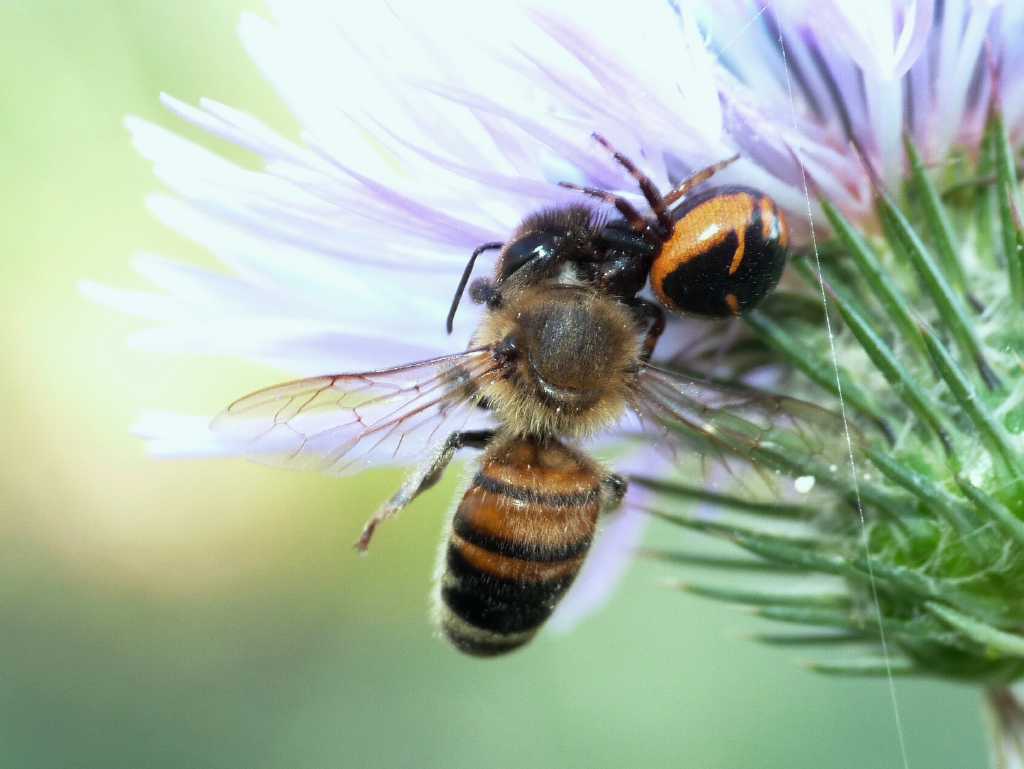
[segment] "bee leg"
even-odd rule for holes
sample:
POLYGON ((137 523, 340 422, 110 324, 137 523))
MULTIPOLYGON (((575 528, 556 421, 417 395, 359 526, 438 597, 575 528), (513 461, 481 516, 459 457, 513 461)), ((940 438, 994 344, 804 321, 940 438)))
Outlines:
POLYGON ((643 362, 649 361, 656 345, 666 326, 665 314, 661 306, 648 300, 636 297, 630 303, 640 321, 650 323, 644 339, 641 351, 641 358, 643 362))
POLYGON ((607 514, 613 512, 620 506, 628 488, 628 483, 622 476, 613 473, 606 476, 601 482, 602 490, 602 501, 601 514, 607 514))
POLYGON ((456 452, 460 449, 466 447, 482 449, 490 442, 494 435, 494 430, 481 430, 452 433, 438 452, 414 471, 406 480, 395 494, 369 519, 355 545, 358 551, 365 552, 376 529, 382 521, 395 516, 419 495, 437 483, 456 452))

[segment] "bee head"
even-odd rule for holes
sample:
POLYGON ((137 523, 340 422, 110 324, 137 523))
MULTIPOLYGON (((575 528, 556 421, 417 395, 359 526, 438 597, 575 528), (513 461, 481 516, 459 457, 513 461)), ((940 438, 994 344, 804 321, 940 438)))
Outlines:
POLYGON ((592 250, 597 230, 594 212, 583 206, 569 206, 562 208, 543 210, 526 218, 503 247, 498 263, 496 277, 499 284, 516 274, 519 283, 525 272, 519 272, 527 265, 531 266, 528 281, 535 281, 565 263, 579 260, 592 250))

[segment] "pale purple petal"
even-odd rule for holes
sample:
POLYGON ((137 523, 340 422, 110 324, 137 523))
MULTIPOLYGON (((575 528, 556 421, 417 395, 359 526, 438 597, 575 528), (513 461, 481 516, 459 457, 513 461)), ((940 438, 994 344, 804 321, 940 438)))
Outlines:
MULTIPOLYGON (((945 7, 941 28, 941 44, 936 50, 935 83, 942 86, 937 87, 928 113, 934 122, 927 134, 930 138, 928 149, 930 156, 936 158, 944 156, 954 142, 960 139, 966 126, 965 113, 969 108, 970 85, 975 76, 977 68, 981 63, 993 8, 986 2, 974 3, 949 2, 945 7)), ((982 112, 987 107, 987 103, 981 103, 982 112)))
MULTIPOLYGON (((634 181, 589 136, 599 130, 665 189, 695 169, 738 152, 743 156, 715 181, 757 186, 788 212, 795 242, 806 242, 809 228, 804 180, 857 221, 873 217, 869 179, 850 146, 855 141, 888 181, 897 182, 906 169, 901 137, 908 132, 934 164, 956 147, 976 148, 993 93, 998 93, 1014 141, 1024 141, 1024 4, 1007 0, 797 0, 641 3, 628 9, 581 0, 557 4, 365 4, 356 19, 345 6, 330 0, 268 0, 271 19, 245 13, 238 28, 244 48, 291 112, 300 131, 291 139, 250 114, 206 98, 193 105, 162 95, 168 113, 248 152, 254 163, 236 164, 166 128, 134 117, 125 120, 134 142, 166 189, 148 202, 157 219, 207 250, 219 264, 209 270, 143 254, 134 265, 148 287, 131 291, 83 281, 85 296, 148 322, 132 342, 164 353, 230 356, 275 366, 295 375, 370 369, 464 349, 482 311, 467 301, 449 338, 442 321, 469 251, 482 242, 504 239, 531 210, 581 199, 556 185, 563 180, 607 189, 643 205, 634 181), (986 47, 1001 77, 993 83, 986 62, 986 47)), ((565 628, 605 600, 644 532, 635 489, 623 512, 605 522, 587 565, 552 624, 565 628)), ((166 455, 238 455, 240 447, 209 431, 206 418, 153 414, 138 425, 153 451, 166 455)), ((693 338, 692 326, 673 320, 659 347, 665 358, 682 352, 693 338)), ((637 462, 653 473, 649 451, 635 452, 621 467, 637 462)), ((816 203, 810 201, 816 228, 825 226, 816 203)), ((493 253, 477 267, 484 274, 493 269, 493 253)))

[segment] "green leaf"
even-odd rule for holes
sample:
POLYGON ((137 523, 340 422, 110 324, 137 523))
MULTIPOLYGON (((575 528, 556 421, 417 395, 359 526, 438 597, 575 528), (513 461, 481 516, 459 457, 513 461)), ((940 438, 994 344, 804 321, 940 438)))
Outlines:
POLYGON ((822 627, 830 627, 846 630, 859 631, 863 632, 874 626, 863 617, 845 610, 835 610, 817 607, 796 607, 787 605, 769 606, 755 609, 754 614, 760 617, 774 621, 822 627))
POLYGON ((944 645, 966 650, 970 646, 960 635, 943 631, 937 622, 908 621, 890 617, 881 617, 882 626, 876 613, 856 613, 826 609, 783 606, 769 606, 754 610, 754 614, 775 621, 824 627, 863 633, 865 640, 878 640, 883 629, 887 637, 910 644, 944 645))
POLYGON ((968 479, 958 476, 957 480, 961 490, 979 511, 996 521, 1005 533, 1020 545, 1024 547, 1024 523, 1000 502, 972 484, 968 479))
POLYGON ((1003 631, 937 602, 926 602, 926 608, 951 627, 973 641, 983 646, 994 656, 1008 656, 1024 658, 1024 637, 1003 631))
MULTIPOLYGON (((736 453, 768 468, 782 472, 792 477, 811 476, 818 483, 839 493, 849 505, 856 506, 859 502, 896 520, 907 511, 907 500, 894 495, 880 485, 869 483, 859 483, 847 473, 842 471, 851 466, 846 456, 836 455, 833 461, 827 463, 820 461, 821 453, 812 454, 797 441, 787 441, 784 431, 776 430, 768 441, 759 435, 753 446, 737 446, 736 453)), ((861 437, 852 429, 851 438, 854 444, 855 458, 862 445, 861 437)), ((671 428, 691 437, 704 437, 672 424, 671 428)), ((836 445, 846 448, 845 435, 835 436, 842 442, 836 445)))
POLYGON ((999 252, 1002 234, 998 195, 995 184, 998 178, 996 171, 996 136, 990 123, 982 142, 978 168, 978 173, 983 183, 979 191, 980 199, 976 206, 978 242, 977 253, 992 255, 987 267, 997 269, 998 261, 995 255, 999 252))
POLYGON ((963 371, 930 328, 922 324, 921 331, 927 345, 929 353, 940 375, 959 405, 975 427, 986 446, 1003 460, 1013 476, 1018 477, 1024 474, 1016 453, 1009 444, 1009 439, 1003 427, 986 408, 976 391, 963 371))
POLYGON ((785 565, 799 568, 804 571, 814 571, 851 577, 860 577, 859 573, 840 554, 827 551, 825 542, 780 536, 717 522, 706 521, 652 510, 653 515, 671 523, 725 539, 765 559, 785 565))
POLYGON ((852 224, 828 201, 822 200, 820 203, 837 236, 847 247, 859 271, 866 281, 871 291, 900 332, 901 338, 919 351, 925 360, 927 356, 917 324, 911 312, 909 304, 892 279, 891 272, 883 268, 875 253, 852 224))
MULTIPOLYGON (((977 530, 978 524, 970 507, 938 487, 931 479, 914 471, 905 463, 887 453, 869 447, 866 453, 871 460, 885 476, 898 485, 918 497, 924 504, 950 522, 963 537, 967 538, 977 530)), ((984 552, 975 548, 974 554, 978 560, 984 557, 984 552)))
POLYGON ((876 193, 876 203, 884 228, 894 250, 904 255, 915 267, 925 288, 945 325, 949 330, 964 356, 975 363, 981 377, 989 389, 998 388, 998 380, 987 362, 974 332, 973 324, 958 295, 938 268, 925 245, 899 208, 883 190, 879 189, 876 193))
POLYGON ((786 574, 803 573, 804 569, 775 562, 725 556, 716 556, 679 551, 652 549, 639 550, 638 555, 659 561, 686 566, 734 571, 763 572, 786 574))
POLYGON ((702 597, 733 603, 738 603, 755 606, 787 606, 813 608, 818 607, 848 608, 852 600, 849 594, 833 592, 801 593, 791 593, 744 589, 738 588, 677 582, 669 586, 702 597))
POLYGON ((926 576, 915 570, 872 557, 869 562, 865 556, 848 558, 832 549, 835 543, 830 540, 786 537, 719 522, 706 521, 652 510, 653 515, 671 523, 724 539, 766 560, 804 571, 842 576, 864 584, 874 583, 878 588, 894 595, 915 596, 919 599, 933 599, 941 597, 966 609, 974 608, 975 603, 953 584, 926 576))
POLYGON ((772 532, 740 526, 718 520, 711 520, 683 514, 670 513, 651 509, 648 513, 667 522, 704 533, 726 538, 737 542, 742 539, 759 539, 779 540, 803 547, 825 547, 832 542, 827 539, 810 535, 806 536, 782 536, 772 532))
POLYGON ((756 500, 718 493, 702 487, 691 486, 673 481, 667 481, 645 476, 630 476, 630 482, 665 495, 711 503, 719 507, 745 513, 763 515, 773 518, 807 519, 814 516, 817 512, 814 508, 804 505, 776 503, 756 500))
POLYGON ((948 454, 952 453, 950 438, 951 428, 938 406, 918 385, 918 380, 901 362, 889 346, 877 333, 875 324, 868 320, 857 302, 837 285, 831 285, 827 288, 847 325, 877 368, 881 372, 897 395, 937 436, 948 454))
POLYGON ((827 359, 811 354, 809 346, 795 337, 760 311, 753 311, 743 316, 746 323, 769 345, 781 354, 787 362, 824 390, 838 397, 840 385, 844 399, 863 415, 883 427, 883 432, 888 432, 882 410, 854 381, 848 372, 840 366, 838 386, 833 364, 827 359))
POLYGON ((998 102, 994 102, 989 127, 993 137, 997 183, 996 194, 999 208, 1003 251, 1010 279, 1011 295, 1013 299, 1013 312, 1019 313, 1024 303, 1024 251, 1020 247, 1020 227, 1014 216, 1019 216, 1021 208, 1017 194, 1018 185, 1015 164, 1001 111, 998 106, 998 102))
POLYGON ((764 633, 751 636, 752 640, 771 646, 793 647, 812 646, 835 646, 851 644, 863 644, 866 640, 862 633, 815 632, 813 633, 764 633))
POLYGON ((860 577, 888 587, 891 591, 921 598, 930 598, 943 596, 945 584, 910 568, 890 563, 877 557, 858 556, 850 561, 851 568, 859 573, 860 577))
POLYGON ((962 265, 959 258, 959 251, 948 212, 943 204, 935 187, 927 173, 919 153, 910 135, 906 134, 903 139, 910 165, 912 183, 918 194, 918 199, 942 262, 945 273, 954 287, 963 294, 967 294, 967 286, 962 265))
POLYGON ((899 658, 887 660, 879 657, 869 657, 844 660, 835 660, 804 663, 809 670, 822 674, 829 675, 855 677, 879 677, 925 675, 927 671, 917 667, 910 660, 899 658))

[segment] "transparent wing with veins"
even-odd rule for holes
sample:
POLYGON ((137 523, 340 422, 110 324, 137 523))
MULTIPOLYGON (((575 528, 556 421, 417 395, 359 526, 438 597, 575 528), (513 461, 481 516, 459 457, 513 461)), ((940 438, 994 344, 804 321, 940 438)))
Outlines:
MULTIPOLYGON (((640 416, 665 426, 667 433, 701 449, 710 448, 729 463, 729 457, 737 457, 757 469, 767 481, 764 469, 792 476, 809 475, 830 485, 844 488, 850 484, 850 458, 841 416, 811 403, 740 386, 724 385, 689 377, 678 372, 647 365, 638 376, 634 388, 633 407, 640 416)), ((858 433, 853 436, 855 452, 862 441, 858 433)))
POLYGON ((382 370, 360 373, 326 375, 284 383, 251 393, 228 406, 211 424, 211 428, 245 455, 260 462, 298 468, 308 468, 339 475, 351 474, 375 465, 415 463, 442 444, 451 432, 486 428, 494 425, 489 413, 477 406, 477 389, 496 373, 497 365, 488 347, 382 370))

